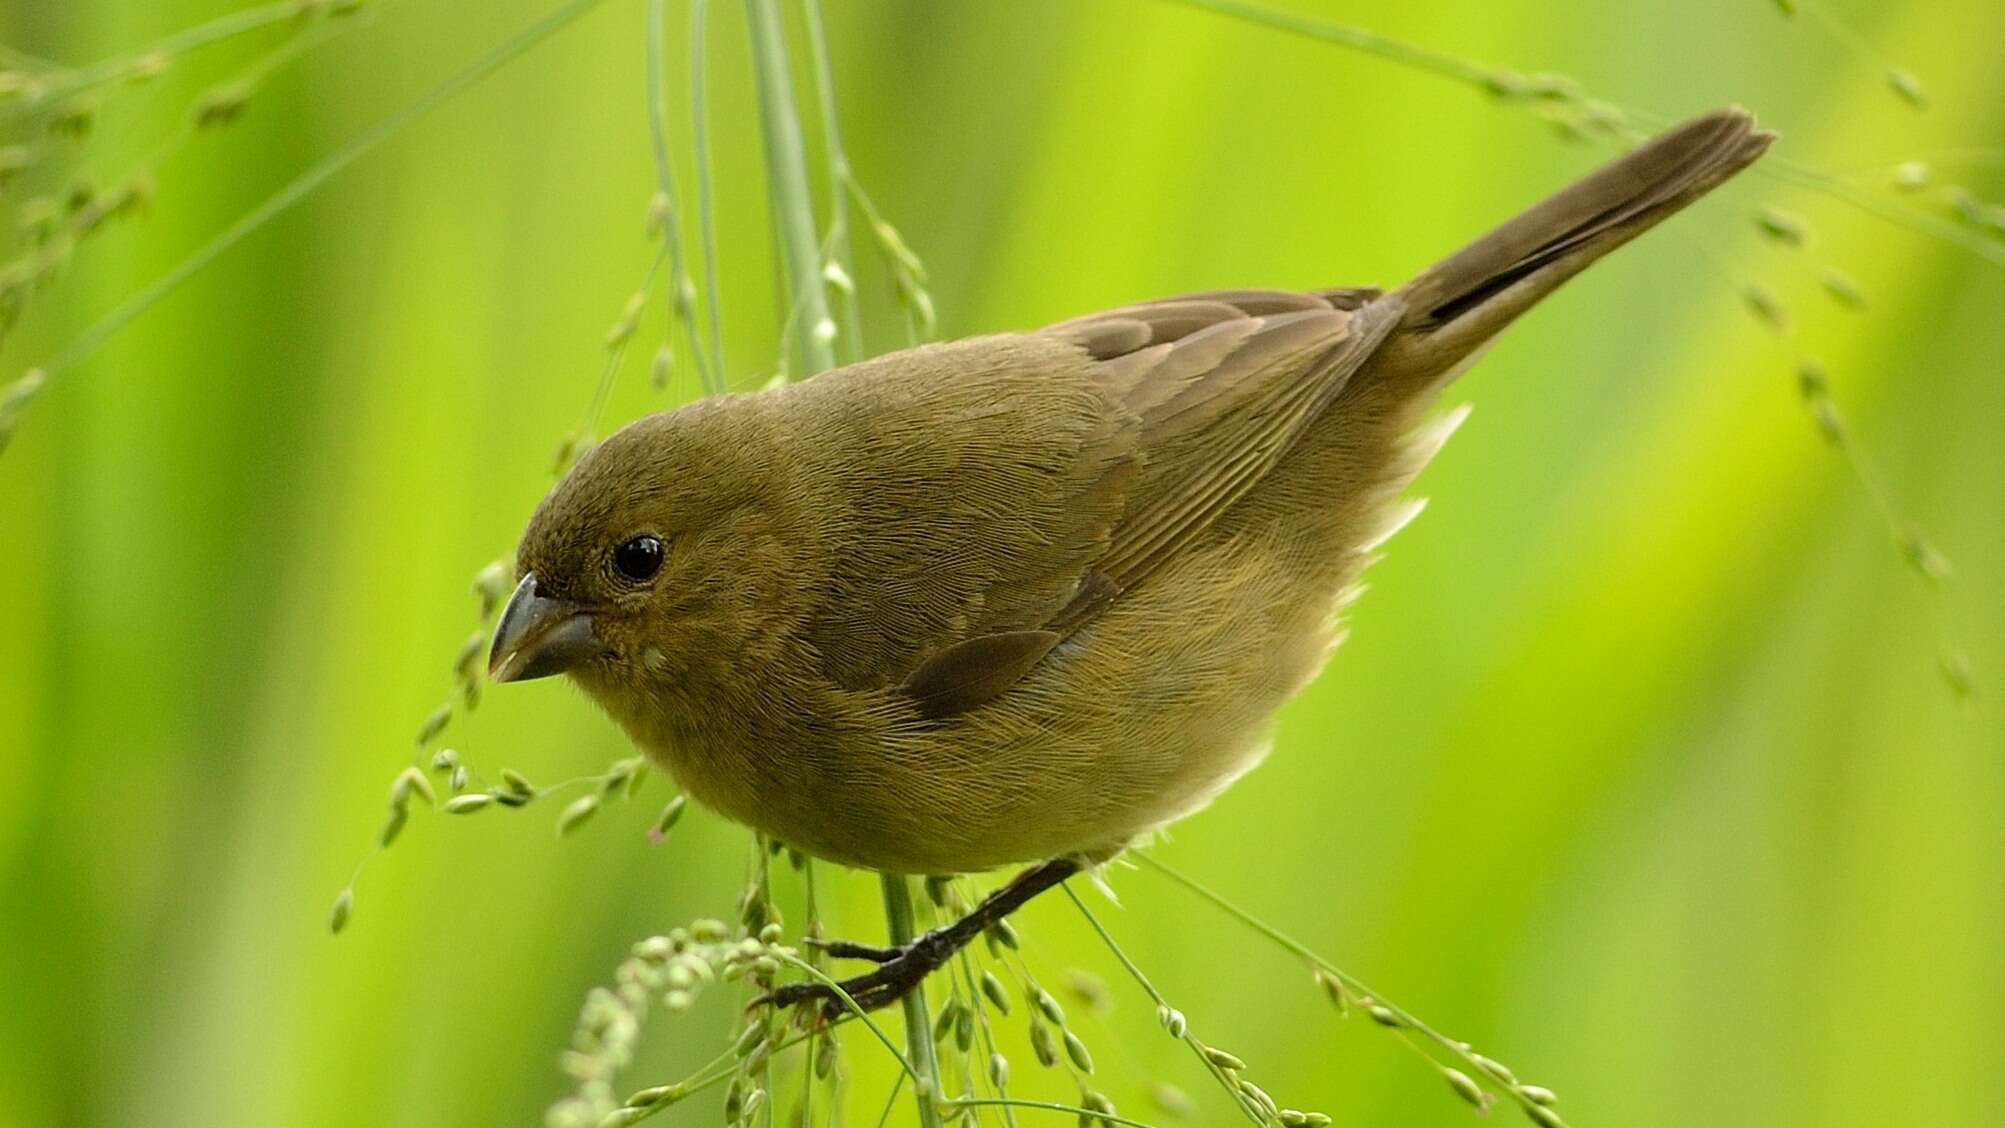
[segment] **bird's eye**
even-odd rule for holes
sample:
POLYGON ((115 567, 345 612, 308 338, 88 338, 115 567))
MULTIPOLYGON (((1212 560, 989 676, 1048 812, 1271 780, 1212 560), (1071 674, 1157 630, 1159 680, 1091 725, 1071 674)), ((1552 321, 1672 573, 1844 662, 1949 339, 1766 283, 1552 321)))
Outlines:
POLYGON ((632 538, 618 546, 613 553, 613 565, 621 576, 636 583, 644 582, 654 576, 660 569, 664 556, 663 543, 654 535, 641 535, 632 538))

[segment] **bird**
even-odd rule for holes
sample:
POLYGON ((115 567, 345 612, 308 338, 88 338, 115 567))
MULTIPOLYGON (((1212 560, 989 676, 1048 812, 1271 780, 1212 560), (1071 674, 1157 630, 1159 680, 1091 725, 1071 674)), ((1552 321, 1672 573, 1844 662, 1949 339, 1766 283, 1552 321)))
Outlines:
MULTIPOLYGON (((518 582, 495 630, 488 670, 498 684, 567 674, 693 799, 809 856, 899 875, 952 875, 1025 866, 962 917, 895 947, 827 941, 830 953, 878 964, 842 985, 866 1009, 898 1000, 962 946, 1034 897, 1203 807, 1266 755, 1272 713, 1318 675, 1343 632, 1343 615, 1382 543, 1415 511, 1402 493, 1461 419, 1432 410, 1438 396, 1507 326, 1581 270, 1741 172, 1775 139, 1733 106, 1696 118, 1641 144, 1393 289, 1225 290, 1128 305, 1037 329, 915 346, 762 391, 716 396, 637 419, 592 448, 534 509, 515 554, 518 582)), ((777 988, 769 1002, 838 1004, 824 983, 777 988)))

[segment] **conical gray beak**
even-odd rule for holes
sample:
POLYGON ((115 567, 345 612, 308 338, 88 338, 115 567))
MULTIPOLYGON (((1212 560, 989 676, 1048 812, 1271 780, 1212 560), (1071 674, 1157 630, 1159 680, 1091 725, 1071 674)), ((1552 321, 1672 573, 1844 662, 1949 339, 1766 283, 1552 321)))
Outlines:
POLYGON ((490 653, 489 679, 501 683, 533 679, 564 673, 600 650, 591 615, 575 604, 539 595, 535 573, 526 573, 502 613, 490 653))

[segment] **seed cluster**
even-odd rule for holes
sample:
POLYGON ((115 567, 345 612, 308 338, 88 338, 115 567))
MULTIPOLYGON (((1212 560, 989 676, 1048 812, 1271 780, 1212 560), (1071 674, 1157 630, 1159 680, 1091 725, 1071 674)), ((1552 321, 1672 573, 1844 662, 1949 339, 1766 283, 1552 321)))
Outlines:
MULTIPOLYGON (((284 0, 194 26, 130 54, 78 69, 23 59, 0 70, 0 202, 10 201, 13 221, 0 235, 0 346, 4 346, 40 293, 54 286, 79 253, 113 222, 141 217, 155 201, 158 170, 200 133, 238 121, 261 84, 286 63, 339 33, 362 5, 360 0, 284 0), (101 121, 126 109, 129 93, 160 78, 201 47, 275 27, 286 28, 286 38, 231 79, 196 97, 181 127, 120 174, 107 178, 85 176, 81 166, 104 157, 93 149, 101 121)), ((61 367, 60 358, 30 370, 0 388, 0 451, 9 443, 28 404, 61 367)))

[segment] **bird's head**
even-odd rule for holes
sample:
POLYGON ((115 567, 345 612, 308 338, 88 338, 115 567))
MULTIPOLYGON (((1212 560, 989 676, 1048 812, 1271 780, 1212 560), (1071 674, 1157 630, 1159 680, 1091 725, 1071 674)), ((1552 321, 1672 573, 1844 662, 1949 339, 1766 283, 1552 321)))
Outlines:
POLYGON ((747 659, 785 614, 794 564, 783 521, 784 471, 760 428, 756 410, 736 397, 649 416, 630 424, 590 451, 535 510, 516 553, 518 583, 500 619, 490 654, 490 677, 501 683, 567 673, 617 713, 622 699, 652 698, 693 672, 747 659))

